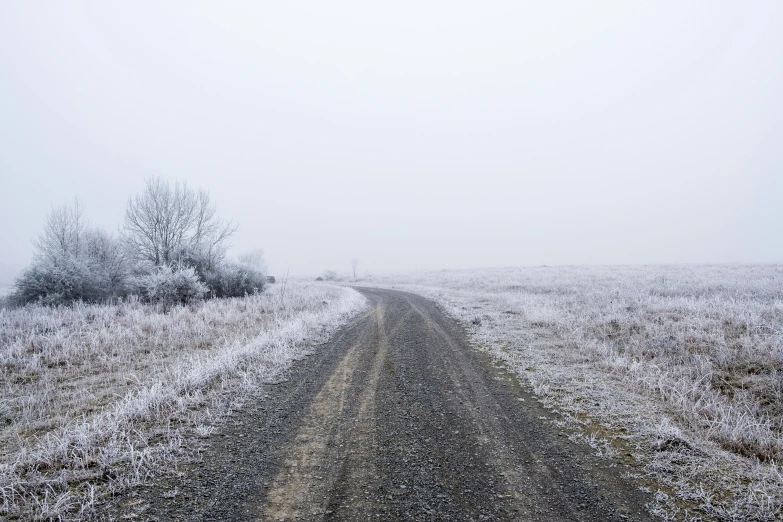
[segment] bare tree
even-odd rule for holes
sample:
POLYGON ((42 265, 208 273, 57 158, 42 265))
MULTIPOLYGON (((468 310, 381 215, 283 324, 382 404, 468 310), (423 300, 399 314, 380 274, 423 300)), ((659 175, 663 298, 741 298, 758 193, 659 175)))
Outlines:
POLYGON ((111 296, 121 293, 125 281, 129 273, 129 257, 126 246, 122 241, 101 229, 93 228, 86 230, 83 251, 94 267, 100 270, 104 283, 106 293, 111 296))
POLYGON ((238 261, 264 274, 267 274, 267 265, 264 256, 264 251, 260 249, 256 249, 242 254, 243 255, 238 256, 238 261))
POLYGON ((356 274, 358 263, 359 262, 357 258, 353 258, 351 262, 351 265, 353 273, 353 279, 356 280, 356 274))
POLYGON ((202 190, 197 192, 188 187, 187 183, 178 181, 172 185, 160 177, 146 180, 146 190, 129 200, 126 212, 123 236, 139 257, 157 266, 168 265, 185 257, 198 257, 206 270, 214 268, 225 255, 226 241, 236 231, 236 226, 229 221, 224 221, 216 217, 216 209, 207 192, 202 190))
POLYGON ((34 243, 40 255, 48 258, 53 261, 64 256, 77 256, 81 254, 84 247, 84 243, 88 225, 84 215, 83 207, 77 198, 71 207, 67 204, 59 207, 52 207, 47 215, 44 230, 34 243))

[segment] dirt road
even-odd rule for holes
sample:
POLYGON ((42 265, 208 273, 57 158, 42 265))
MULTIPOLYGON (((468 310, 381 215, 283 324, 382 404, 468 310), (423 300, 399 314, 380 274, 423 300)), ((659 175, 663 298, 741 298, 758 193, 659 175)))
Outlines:
POLYGON ((574 444, 552 423, 553 417, 513 377, 497 368, 487 356, 468 346, 463 330, 425 298, 389 290, 361 289, 371 302, 370 310, 293 368, 286 382, 270 387, 268 399, 250 406, 223 428, 205 453, 203 462, 188 467, 182 479, 125 504, 145 506, 139 518, 163 520, 563 520, 650 520, 643 507, 649 499, 621 476, 626 468, 594 457, 587 446, 574 444))

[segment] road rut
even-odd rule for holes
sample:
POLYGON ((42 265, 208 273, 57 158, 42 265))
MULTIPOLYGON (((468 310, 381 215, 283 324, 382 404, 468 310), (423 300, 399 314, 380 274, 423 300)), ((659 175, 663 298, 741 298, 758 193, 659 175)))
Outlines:
POLYGON ((623 476, 624 465, 595 458, 587 447, 571 443, 553 423, 554 415, 540 406, 516 378, 499 370, 488 356, 470 346, 461 327, 424 298, 399 291, 360 288, 370 301, 370 310, 341 331, 312 356, 294 366, 286 382, 270 387, 267 399, 250 406, 226 425, 205 453, 203 461, 190 466, 180 480, 158 486, 178 489, 174 499, 152 494, 156 487, 132 502, 146 506, 140 517, 151 520, 469 520, 652 520, 643 507, 650 499, 623 476))

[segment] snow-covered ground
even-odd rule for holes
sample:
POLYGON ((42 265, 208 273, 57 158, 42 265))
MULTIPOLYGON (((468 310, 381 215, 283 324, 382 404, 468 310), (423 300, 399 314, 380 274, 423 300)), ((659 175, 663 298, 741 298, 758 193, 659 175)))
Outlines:
POLYGON ((647 267, 546 267, 434 272, 381 277, 359 283, 398 288, 434 298, 447 312, 465 324, 474 340, 520 374, 545 403, 561 412, 600 453, 631 455, 643 464, 642 472, 657 492, 660 514, 684 519, 705 515, 723 520, 777 520, 783 510, 783 335, 783 266, 651 266, 647 267), (672 494, 687 502, 672 503, 672 494))
POLYGON ((167 314, 154 307, 134 302, 117 305, 82 305, 54 308, 34 306, 0 311, 0 515, 16 514, 27 517, 77 518, 88 512, 97 494, 120 490, 144 481, 150 472, 174 465, 196 447, 192 440, 210 435, 217 421, 239 405, 263 383, 276 380, 290 366, 366 306, 366 299, 352 289, 322 284, 275 284, 267 293, 243 298, 210 300, 197 305, 172 308, 167 314))

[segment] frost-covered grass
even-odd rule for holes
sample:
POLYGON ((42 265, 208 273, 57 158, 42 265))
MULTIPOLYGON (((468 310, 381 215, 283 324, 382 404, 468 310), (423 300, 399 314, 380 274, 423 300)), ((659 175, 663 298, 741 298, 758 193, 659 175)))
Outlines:
POLYGON ((217 299, 168 311, 135 302, 112 305, 80 305, 52 308, 34 306, 0 311, 0 517, 31 519, 78 519, 90 514, 95 499, 145 481, 153 472, 176 468, 178 461, 197 452, 197 438, 210 436, 217 421, 259 389, 260 384, 278 379, 283 371, 366 305, 363 297, 353 290, 334 286, 289 284, 259 295, 232 299, 217 299))
POLYGON ((475 340, 522 375, 545 403, 559 410, 592 441, 605 437, 624 454, 629 453, 644 464, 644 476, 658 485, 656 510, 664 517, 729 520, 781 520, 783 508, 783 266, 652 266, 648 267, 550 267, 439 272, 373 279, 372 283, 413 291, 435 299, 446 311, 466 324, 475 340))

